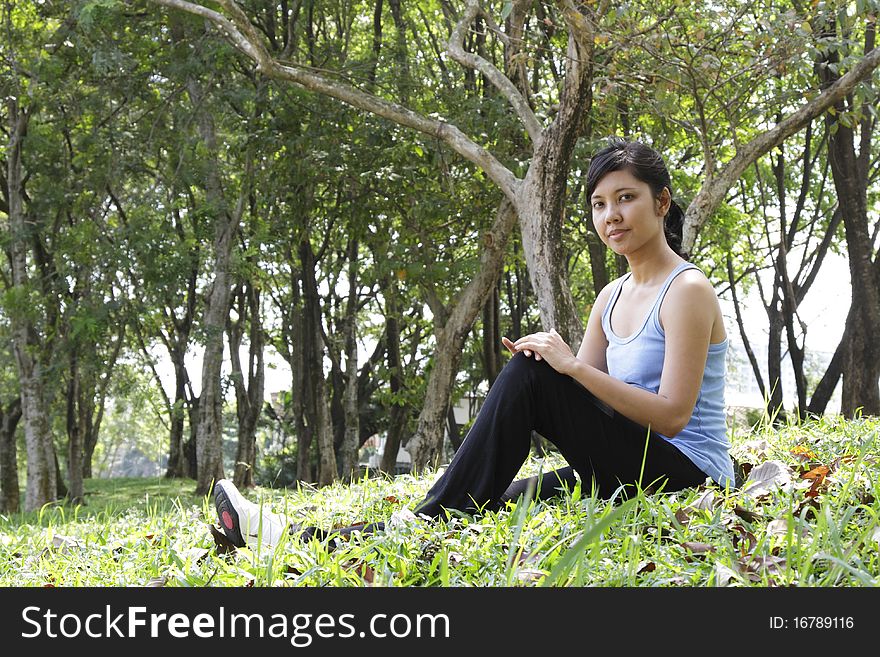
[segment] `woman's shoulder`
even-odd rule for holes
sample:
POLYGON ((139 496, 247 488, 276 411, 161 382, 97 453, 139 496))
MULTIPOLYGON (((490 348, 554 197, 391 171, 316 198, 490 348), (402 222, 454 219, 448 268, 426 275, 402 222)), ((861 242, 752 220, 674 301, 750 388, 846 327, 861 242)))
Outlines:
POLYGON ((711 295, 711 297, 717 299, 717 295, 714 287, 711 282, 702 270, 695 266, 684 269, 674 278, 670 285, 669 292, 674 292, 678 295, 689 295, 704 296, 711 295))
POLYGON ((703 314, 708 318, 715 319, 720 313, 720 307, 716 290, 703 271, 697 268, 687 268, 678 274, 670 285, 661 308, 661 313, 665 315, 671 313, 696 319, 697 314, 703 314))

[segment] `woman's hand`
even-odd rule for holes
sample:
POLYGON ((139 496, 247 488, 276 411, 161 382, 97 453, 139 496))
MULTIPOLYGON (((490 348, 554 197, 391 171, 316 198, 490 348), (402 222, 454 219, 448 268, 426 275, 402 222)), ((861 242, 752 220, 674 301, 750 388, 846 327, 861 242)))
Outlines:
POLYGON ((528 358, 533 352, 536 360, 546 360, 548 364, 560 373, 566 374, 575 360, 575 357, 570 348, 555 330, 551 328, 550 332, 539 332, 521 337, 515 343, 503 336, 502 343, 514 354, 522 351, 528 358))

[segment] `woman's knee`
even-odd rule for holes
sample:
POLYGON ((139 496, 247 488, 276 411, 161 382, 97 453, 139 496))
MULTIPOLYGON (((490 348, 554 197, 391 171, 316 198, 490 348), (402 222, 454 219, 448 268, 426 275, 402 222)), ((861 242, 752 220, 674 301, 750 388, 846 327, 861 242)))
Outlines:
POLYGON ((524 372, 529 372, 544 373, 547 369, 555 371, 545 360, 537 360, 534 355, 528 356, 521 352, 514 355, 508 362, 504 369, 509 369, 524 372))

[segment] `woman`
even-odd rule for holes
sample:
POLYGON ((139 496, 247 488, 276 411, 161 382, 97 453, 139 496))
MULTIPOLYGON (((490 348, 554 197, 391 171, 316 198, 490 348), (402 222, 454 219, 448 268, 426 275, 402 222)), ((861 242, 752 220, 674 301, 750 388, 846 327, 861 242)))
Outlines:
MULTIPOLYGON (((615 138, 592 158, 585 189, 597 234, 610 249, 626 258, 631 272, 607 285, 596 298, 579 351, 575 354, 554 329, 502 341, 513 356, 494 383, 469 433, 445 471, 415 511, 436 518, 446 509, 469 511, 496 507, 536 487, 541 498, 554 494, 560 486, 574 486, 576 470, 584 488, 606 498, 639 488, 670 491, 703 484, 708 477, 722 486, 733 485, 733 473, 724 415, 724 374, 728 341, 718 300, 708 278, 679 252, 684 213, 672 199, 671 178, 661 156, 647 145, 615 138), (535 478, 510 483, 528 456, 532 429, 554 443, 570 466, 535 478)), ((286 523, 245 500, 230 482, 222 480, 215 487, 215 501, 224 531, 239 547, 258 541, 274 545, 286 529, 286 523)), ((382 529, 382 522, 371 526, 342 529, 339 533, 382 529)))

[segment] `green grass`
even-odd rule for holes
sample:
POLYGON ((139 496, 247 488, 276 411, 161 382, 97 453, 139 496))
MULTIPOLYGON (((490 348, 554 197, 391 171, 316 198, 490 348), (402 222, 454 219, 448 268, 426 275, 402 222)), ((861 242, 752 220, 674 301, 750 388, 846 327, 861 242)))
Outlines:
MULTIPOLYGON (((208 526, 217 522, 209 500, 192 495, 195 482, 154 479, 87 480, 87 506, 46 508, 40 513, 0 516, 0 585, 5 586, 433 586, 621 586, 644 587, 695 586, 780 586, 855 587, 880 585, 880 448, 878 419, 845 420, 829 418, 733 436, 735 457, 748 468, 773 459, 792 468, 791 479, 757 497, 743 490, 725 491, 713 485, 672 493, 639 494, 627 501, 601 501, 579 487, 551 501, 511 503, 501 511, 429 522, 407 515, 438 475, 378 477, 316 489, 250 491, 249 496, 298 522, 325 528, 395 518, 385 532, 353 539, 330 551, 317 541, 305 544, 292 539, 261 555, 246 549, 225 553, 215 544, 208 526), (829 468, 820 485, 800 475, 819 466, 829 468)), ((527 461, 522 476, 561 465, 557 458, 527 461)))

